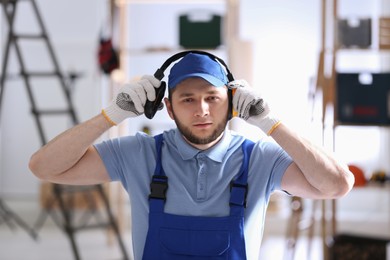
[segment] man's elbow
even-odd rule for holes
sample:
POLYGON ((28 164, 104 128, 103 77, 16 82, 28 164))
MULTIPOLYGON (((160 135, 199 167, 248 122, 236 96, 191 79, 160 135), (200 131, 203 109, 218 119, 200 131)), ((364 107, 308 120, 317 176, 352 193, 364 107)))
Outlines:
POLYGON ((30 158, 28 166, 31 172, 39 179, 45 181, 43 180, 47 180, 47 174, 45 174, 43 163, 40 160, 36 154, 33 154, 30 158))
POLYGON ((339 198, 344 196, 350 192, 354 185, 355 180, 354 176, 349 170, 345 170, 341 175, 335 186, 336 187, 335 192, 333 195, 334 198, 339 198))

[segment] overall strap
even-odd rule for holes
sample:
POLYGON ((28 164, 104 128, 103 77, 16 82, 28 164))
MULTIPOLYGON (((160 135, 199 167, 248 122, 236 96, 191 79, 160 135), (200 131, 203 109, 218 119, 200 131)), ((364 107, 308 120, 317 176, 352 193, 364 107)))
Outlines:
POLYGON ((161 153, 163 141, 163 133, 158 135, 154 136, 156 148, 156 165, 154 175, 152 176, 152 180, 150 186, 151 194, 150 192, 149 198, 150 212, 164 212, 164 206, 166 199, 166 194, 168 187, 168 179, 162 167, 161 157, 161 153))
POLYGON ((156 166, 154 174, 156 175, 160 175, 165 176, 165 173, 162 168, 161 157, 161 153, 163 141, 163 134, 159 134, 159 135, 154 136, 156 149, 156 166))
POLYGON ((247 181, 248 177, 248 169, 250 157, 255 143, 249 140, 245 140, 242 144, 243 158, 242 163, 238 177, 232 181, 231 185, 230 206, 230 215, 238 215, 243 216, 244 212, 244 208, 246 207, 246 202, 248 191, 248 185, 247 181))

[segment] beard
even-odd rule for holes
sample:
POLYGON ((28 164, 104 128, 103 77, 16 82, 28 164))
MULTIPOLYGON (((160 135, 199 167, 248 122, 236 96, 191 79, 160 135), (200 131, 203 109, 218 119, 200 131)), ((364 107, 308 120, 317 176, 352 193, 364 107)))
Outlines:
POLYGON ((189 127, 184 126, 178 119, 173 111, 172 112, 173 116, 177 127, 180 132, 185 138, 185 139, 194 144, 198 145, 202 145, 210 143, 214 141, 221 136, 225 129, 228 121, 227 117, 226 115, 225 120, 221 121, 214 130, 211 134, 205 137, 199 137, 194 134, 189 127))

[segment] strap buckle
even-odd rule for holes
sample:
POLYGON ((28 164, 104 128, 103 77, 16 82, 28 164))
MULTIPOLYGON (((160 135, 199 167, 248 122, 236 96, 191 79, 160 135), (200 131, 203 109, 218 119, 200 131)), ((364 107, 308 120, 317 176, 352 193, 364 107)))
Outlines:
POLYGON ((244 189, 244 196, 243 200, 236 200, 233 198, 242 198, 242 194, 230 194, 232 199, 231 199, 229 204, 232 205, 244 206, 246 209, 247 205, 247 200, 248 188, 248 184, 242 184, 231 182, 230 187, 230 191, 235 193, 238 192, 240 191, 238 190, 234 191, 233 192, 233 188, 244 189))
POLYGON ((149 199, 158 199, 166 201, 166 193, 168 188, 168 184, 167 182, 168 178, 165 176, 153 176, 152 181, 150 185, 150 188, 151 192, 149 196, 149 199))

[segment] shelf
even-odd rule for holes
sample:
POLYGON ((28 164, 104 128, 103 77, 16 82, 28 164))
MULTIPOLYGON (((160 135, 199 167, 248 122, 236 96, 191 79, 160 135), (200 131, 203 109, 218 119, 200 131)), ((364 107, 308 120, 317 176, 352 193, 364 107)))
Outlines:
POLYGON ((333 125, 334 127, 343 126, 351 126, 368 127, 383 127, 387 128, 390 127, 390 124, 371 124, 355 123, 348 123, 336 121, 334 121, 333 125))
POLYGON ((135 49, 126 49, 122 50, 124 55, 125 54, 137 55, 158 54, 166 54, 175 53, 194 50, 203 51, 212 53, 215 52, 221 52, 226 51, 226 47, 221 47, 213 49, 199 49, 193 48, 195 49, 179 48, 181 47, 176 48, 162 47, 161 48, 157 47, 153 48, 135 49))
POLYGON ((380 49, 376 47, 363 48, 355 47, 347 48, 342 47, 340 48, 335 49, 336 52, 353 52, 366 53, 364 52, 373 53, 379 53, 377 54, 386 53, 390 53, 390 49, 380 49))
POLYGON ((229 0, 162 0, 164 1, 158 0, 116 0, 115 2, 119 7, 119 5, 136 4, 184 4, 215 4, 224 3, 228 1, 229 0))

